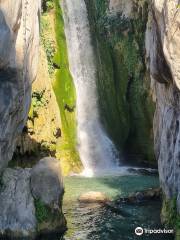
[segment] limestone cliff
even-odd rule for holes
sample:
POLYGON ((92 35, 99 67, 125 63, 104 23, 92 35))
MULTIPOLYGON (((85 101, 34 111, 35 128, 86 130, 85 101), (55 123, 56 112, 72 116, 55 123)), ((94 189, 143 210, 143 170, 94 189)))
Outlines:
POLYGON ((31 100, 31 85, 36 76, 37 68, 38 65, 39 29, 40 2, 31 0, 0 0, 0 30, 1 34, 0 41, 0 103, 1 101, 0 110, 0 170, 5 167, 6 167, 8 162, 12 157, 16 142, 17 137, 22 130, 26 122, 31 100))
POLYGON ((180 131, 179 127, 180 121, 180 4, 179 0, 154 0, 152 3, 151 9, 149 13, 149 19, 147 27, 146 38, 147 62, 150 70, 151 78, 151 83, 156 103, 156 110, 154 118, 154 132, 155 152, 159 167, 160 182, 164 192, 166 200, 164 200, 164 205, 162 215, 164 221, 173 222, 171 210, 172 211, 177 209, 180 214, 180 131), (174 202, 174 206, 169 203, 174 202))

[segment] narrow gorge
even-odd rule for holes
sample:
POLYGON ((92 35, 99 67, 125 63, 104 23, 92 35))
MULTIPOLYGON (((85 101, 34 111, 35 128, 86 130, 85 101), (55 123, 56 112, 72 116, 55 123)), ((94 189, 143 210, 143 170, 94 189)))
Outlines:
POLYGON ((0 0, 0 126, 0 239, 95 240, 115 239, 124 240, 137 239, 180 240, 180 131, 179 127, 180 89, 180 0, 44 0, 40 1, 30 0, 0 0))

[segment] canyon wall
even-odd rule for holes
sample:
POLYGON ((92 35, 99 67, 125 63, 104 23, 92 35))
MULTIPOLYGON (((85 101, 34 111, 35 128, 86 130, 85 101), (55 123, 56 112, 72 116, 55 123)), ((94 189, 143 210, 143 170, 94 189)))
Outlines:
MULTIPOLYGON (((150 8, 146 36, 147 64, 149 67, 151 78, 151 85, 153 92, 154 99, 156 102, 156 109, 154 119, 154 140, 156 157, 158 161, 160 181, 165 196, 164 199, 164 204, 162 214, 162 218, 164 222, 177 221, 172 218, 172 212, 177 210, 180 214, 180 131, 179 126, 180 122, 180 6, 178 0, 169 1, 165 0, 154 0, 150 8)), ((179 218, 175 214, 175 218, 179 218)))
POLYGON ((0 0, 0 30, 1 34, 0 41, 0 103, 1 101, 0 110, 0 170, 7 166, 8 162, 12 157, 18 135, 21 133, 26 122, 29 110, 31 99, 31 85, 36 76, 38 63, 39 47, 39 33, 40 1, 26 0, 0 0))
POLYGON ((94 45, 97 51, 97 63, 99 66, 99 78, 98 82, 100 99, 99 99, 103 122, 115 142, 126 153, 137 154, 147 162, 153 160, 153 153, 154 151, 158 162, 160 181, 163 192, 163 201, 162 218, 163 222, 173 226, 178 224, 180 205, 180 137, 179 124, 180 116, 179 112, 180 108, 180 30, 180 2, 177 0, 164 0, 142 1, 131 0, 125 1, 121 0, 99 1, 91 1, 85 0, 88 8, 94 45), (156 106, 154 114, 154 102, 156 106), (152 130, 152 121, 153 123, 153 133, 152 130))
POLYGON ((96 50, 96 59, 98 67, 98 81, 97 81, 99 96, 99 104, 101 112, 101 119, 107 131, 122 153, 129 161, 133 160, 137 165, 137 162, 149 164, 155 164, 153 145, 153 126, 152 126, 154 110, 154 105, 151 95, 149 75, 146 69, 145 58, 145 34, 148 11, 148 5, 146 1, 136 1, 132 0, 124 1, 113 0, 109 1, 104 1, 86 0, 92 34, 93 43, 96 50))

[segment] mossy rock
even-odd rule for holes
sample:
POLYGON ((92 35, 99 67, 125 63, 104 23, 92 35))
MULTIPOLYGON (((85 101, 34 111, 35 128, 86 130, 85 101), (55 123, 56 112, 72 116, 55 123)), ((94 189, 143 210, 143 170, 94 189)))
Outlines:
POLYGON ((37 230, 38 234, 43 234, 53 232, 51 233, 56 232, 62 233, 67 230, 66 225, 66 221, 62 212, 61 207, 55 209, 45 204, 40 200, 34 200, 36 213, 37 225, 37 230))
POLYGON ((179 240, 180 234, 180 216, 177 211, 177 204, 176 206, 177 197, 175 196, 174 198, 170 199, 166 199, 164 195, 163 198, 163 205, 161 213, 161 220, 167 227, 172 228, 175 230, 176 236, 176 240, 179 240))
POLYGON ((98 74, 98 80, 97 82, 99 98, 99 104, 101 112, 101 119, 107 131, 121 152, 141 156, 139 161, 145 161, 150 163, 155 161, 153 145, 152 123, 155 107, 150 94, 149 80, 145 64, 145 34, 147 18, 148 5, 146 1, 139 1, 134 3, 132 18, 127 18, 121 13, 112 15, 108 13, 108 1, 94 0, 86 0, 94 47, 97 56, 98 74))
POLYGON ((46 55, 47 57, 49 74, 52 80, 52 84, 53 88, 59 108, 60 112, 61 122, 61 129, 62 133, 60 141, 57 142, 56 149, 56 157, 62 161, 62 165, 63 173, 67 175, 68 173, 73 172, 79 172, 82 166, 77 148, 77 133, 76 114, 76 110, 74 106, 76 105, 76 95, 75 88, 71 74, 69 70, 68 54, 67 51, 66 39, 64 31, 64 24, 62 12, 60 5, 62 1, 54 0, 49 0, 44 2, 45 13, 42 15, 41 24, 41 41, 45 49, 46 55), (53 6, 53 10, 49 11, 47 7, 49 3, 53 6), (49 19, 53 17, 53 22, 49 19), (67 110, 67 106, 69 107, 70 111, 67 110), (53 32, 51 28, 55 29, 53 32), (52 32, 54 34, 52 37, 52 32))

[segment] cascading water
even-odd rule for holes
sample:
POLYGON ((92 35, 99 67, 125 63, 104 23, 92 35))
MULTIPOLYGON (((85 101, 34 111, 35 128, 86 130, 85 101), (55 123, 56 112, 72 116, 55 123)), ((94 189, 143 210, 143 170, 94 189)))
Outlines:
POLYGON ((79 154, 84 167, 84 174, 90 176, 112 169, 117 166, 116 154, 116 150, 111 140, 109 139, 102 126, 99 119, 98 102, 96 85, 97 75, 97 69, 95 63, 95 57, 94 50, 91 43, 90 29, 85 1, 83 0, 62 0, 61 5, 63 12, 66 38, 67 42, 70 70, 74 80, 77 96, 77 120, 78 126, 77 133, 78 131, 79 154))

